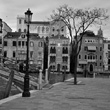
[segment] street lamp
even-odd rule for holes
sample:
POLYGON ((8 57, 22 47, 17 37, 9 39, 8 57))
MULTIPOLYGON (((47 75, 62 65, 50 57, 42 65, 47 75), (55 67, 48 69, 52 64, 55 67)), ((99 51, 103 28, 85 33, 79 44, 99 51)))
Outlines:
POLYGON ((0 17, 0 33, 2 33, 2 19, 0 17))
POLYGON ((29 24, 31 23, 32 15, 33 14, 30 10, 29 8, 26 13, 25 11, 25 20, 27 24, 27 48, 26 61, 26 72, 24 78, 24 90, 22 96, 23 97, 30 97, 29 86, 29 74, 28 70, 29 66, 29 24))

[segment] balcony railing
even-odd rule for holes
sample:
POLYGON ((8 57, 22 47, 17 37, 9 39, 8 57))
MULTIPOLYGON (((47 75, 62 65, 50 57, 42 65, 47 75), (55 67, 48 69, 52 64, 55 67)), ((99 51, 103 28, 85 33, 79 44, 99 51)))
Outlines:
POLYGON ((96 59, 88 59, 87 62, 96 62, 96 59))

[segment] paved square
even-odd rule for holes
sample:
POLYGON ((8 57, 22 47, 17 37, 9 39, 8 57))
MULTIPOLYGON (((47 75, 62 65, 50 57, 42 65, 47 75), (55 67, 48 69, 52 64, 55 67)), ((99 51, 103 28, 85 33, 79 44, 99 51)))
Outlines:
POLYGON ((108 78, 78 78, 78 81, 81 81, 81 83, 77 85, 75 85, 73 84, 73 80, 71 81, 67 81, 63 83, 63 82, 57 85, 50 89, 46 89, 35 92, 30 95, 32 96, 28 98, 20 97, 18 98, 0 105, 0 110, 110 110, 110 79, 108 78))

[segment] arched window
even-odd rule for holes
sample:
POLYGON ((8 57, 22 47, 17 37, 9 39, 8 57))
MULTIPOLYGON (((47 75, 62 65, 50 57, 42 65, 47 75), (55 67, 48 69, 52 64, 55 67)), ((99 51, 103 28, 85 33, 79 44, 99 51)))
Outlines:
POLYGON ((40 31, 40 25, 38 28, 38 34, 40 31))
POLYGON ((55 55, 56 51, 56 48, 55 47, 51 47, 50 49, 50 53, 54 53, 55 55))
POLYGON ((49 27, 46 27, 46 32, 49 32, 49 27))
POLYGON ((16 55, 16 52, 14 50, 13 52, 13 56, 15 59, 16 55))
POLYGON ((68 54, 68 47, 63 47, 62 52, 64 54, 68 54))
POLYGON ((34 46, 34 42, 31 41, 30 44, 31 48, 32 47, 34 46))
POLYGON ((43 46, 43 42, 39 42, 38 46, 41 47, 43 46))
POLYGON ((18 32, 21 32, 21 29, 19 29, 18 32))
POLYGON ((42 33, 44 33, 45 27, 43 25, 42 29, 42 33))
POLYGON ((25 34, 26 33, 26 29, 24 29, 25 34))

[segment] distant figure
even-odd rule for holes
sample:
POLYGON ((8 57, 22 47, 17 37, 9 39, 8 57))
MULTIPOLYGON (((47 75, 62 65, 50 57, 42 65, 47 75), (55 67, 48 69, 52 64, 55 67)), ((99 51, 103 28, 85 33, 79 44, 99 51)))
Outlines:
POLYGON ((23 63, 20 63, 19 66, 19 71, 22 72, 23 72, 23 65, 24 67, 23 63))
POLYGON ((60 73, 60 64, 57 64, 57 72, 60 73))
POLYGON ((86 68, 84 71, 84 77, 87 77, 88 71, 86 68))

